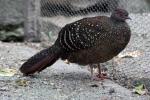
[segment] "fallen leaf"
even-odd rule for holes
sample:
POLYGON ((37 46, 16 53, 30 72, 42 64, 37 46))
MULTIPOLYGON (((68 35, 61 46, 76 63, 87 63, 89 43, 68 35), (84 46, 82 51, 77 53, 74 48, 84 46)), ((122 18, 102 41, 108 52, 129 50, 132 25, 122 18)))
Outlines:
POLYGON ((0 68, 0 76, 14 76, 15 75, 17 71, 15 69, 5 68, 0 68))
POLYGON ((144 84, 139 84, 141 85, 136 86, 134 90, 134 92, 140 95, 143 95, 147 93, 147 88, 146 90, 144 84))
POLYGON ((123 54, 119 54, 118 57, 121 58, 132 58, 137 57, 143 54, 141 53, 143 52, 136 50, 138 51, 128 52, 127 52, 123 54))
POLYGON ((29 84, 29 81, 27 80, 23 80, 21 79, 16 81, 17 85, 25 87, 29 84))

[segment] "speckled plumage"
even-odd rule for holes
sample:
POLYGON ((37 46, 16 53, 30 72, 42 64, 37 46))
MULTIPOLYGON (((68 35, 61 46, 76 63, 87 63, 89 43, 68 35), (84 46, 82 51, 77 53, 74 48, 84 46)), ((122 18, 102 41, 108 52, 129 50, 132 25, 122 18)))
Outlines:
POLYGON ((126 46, 128 43, 130 39, 131 32, 129 27, 125 20, 128 19, 128 12, 122 9, 117 9, 112 13, 111 17, 101 16, 84 18, 75 22, 68 24, 64 27, 62 29, 59 33, 58 37, 54 45, 48 49, 42 51, 28 60, 28 61, 24 63, 20 69, 22 73, 27 74, 31 74, 37 71, 39 72, 40 71, 51 65, 59 58, 63 60, 67 59, 68 61, 72 63, 76 63, 82 65, 101 63, 105 62, 111 59, 115 56, 119 54, 126 46), (44 51, 45 52, 45 56, 41 56, 41 55, 44 51), (45 58, 49 56, 49 59, 45 58), (39 62, 42 65, 38 65, 39 62), (44 63, 42 60, 45 59, 44 63), (33 62, 34 60, 34 63, 30 63, 33 62), (55 53, 52 52, 56 51, 55 52, 55 53), (49 52, 46 51, 51 51, 49 52))

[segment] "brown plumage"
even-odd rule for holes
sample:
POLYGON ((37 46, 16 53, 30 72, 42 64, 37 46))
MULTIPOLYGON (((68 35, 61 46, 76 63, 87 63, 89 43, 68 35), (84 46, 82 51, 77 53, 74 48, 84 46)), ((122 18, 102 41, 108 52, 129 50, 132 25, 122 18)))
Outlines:
POLYGON ((21 66, 20 71, 26 75, 31 74, 42 71, 42 70, 51 65, 60 58, 63 60, 67 60, 72 63, 76 63, 80 65, 96 64, 105 62, 111 59, 115 56, 116 56, 125 48, 128 43, 130 39, 131 32, 129 27, 127 23, 126 24, 126 19, 129 19, 127 10, 121 9, 116 9, 112 14, 110 17, 102 16, 84 18, 75 22, 68 24, 64 27, 62 28, 54 45, 47 49, 43 50, 29 59, 21 66))

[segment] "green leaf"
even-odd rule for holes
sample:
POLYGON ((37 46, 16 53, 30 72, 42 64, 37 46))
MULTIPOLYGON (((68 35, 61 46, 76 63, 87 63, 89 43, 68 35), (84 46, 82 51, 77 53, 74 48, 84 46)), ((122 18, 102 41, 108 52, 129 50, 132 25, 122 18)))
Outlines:
POLYGON ((135 87, 135 93, 140 94, 138 95, 143 95, 147 93, 147 89, 146 91, 144 84, 141 84, 135 87))
POLYGON ((144 85, 142 84, 139 85, 134 88, 137 90, 139 90, 144 89, 144 85))
POLYGON ((47 33, 49 39, 53 38, 52 37, 52 31, 51 31, 47 33))

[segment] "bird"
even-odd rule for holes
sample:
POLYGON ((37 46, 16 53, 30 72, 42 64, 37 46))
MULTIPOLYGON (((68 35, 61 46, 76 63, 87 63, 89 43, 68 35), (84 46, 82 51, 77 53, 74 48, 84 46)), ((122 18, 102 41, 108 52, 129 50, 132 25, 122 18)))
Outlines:
MULTIPOLYGON (((119 53, 125 49, 130 40, 131 35, 131 31, 130 27, 126 21, 128 19, 130 19, 128 11, 122 8, 118 8, 113 11, 109 17, 107 16, 101 16, 87 17, 65 25, 60 31, 56 40, 52 46, 41 51, 34 55, 30 58, 24 63, 21 65, 20 70, 24 75, 28 75, 33 74, 36 72, 40 72, 48 67, 52 65, 59 59, 66 61, 66 60, 70 63, 74 63, 80 65, 84 65, 82 66, 96 64, 98 69, 99 69, 99 77, 101 77, 102 76, 100 64, 108 61, 119 54, 119 53)), ((93 74, 92 71, 91 69, 91 74, 93 74)))

